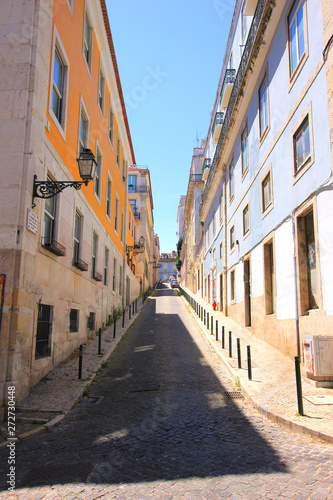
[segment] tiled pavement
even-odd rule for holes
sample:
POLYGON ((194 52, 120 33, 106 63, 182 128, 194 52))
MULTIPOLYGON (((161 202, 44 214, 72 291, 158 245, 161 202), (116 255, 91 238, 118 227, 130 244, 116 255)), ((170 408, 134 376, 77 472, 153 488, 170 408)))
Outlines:
POLYGON ((304 417, 298 414, 297 392, 296 387, 295 364, 293 360, 285 356, 265 342, 253 336, 248 329, 242 327, 230 318, 226 317, 220 312, 214 311, 211 305, 193 295, 188 289, 183 289, 193 298, 209 313, 209 330, 204 324, 191 306, 186 302, 191 312, 214 348, 230 371, 232 377, 243 393, 258 410, 273 421, 297 432, 320 438, 333 444, 333 388, 317 388, 307 378, 303 368, 301 368, 304 417), (247 348, 249 344, 251 349, 252 371, 252 380, 248 380, 247 361, 247 348), (238 368, 237 345, 237 338, 240 338, 241 354, 241 369, 238 368), (229 357, 229 331, 232 331, 232 358, 229 357), (222 326, 224 326, 225 334, 225 346, 222 350, 222 326), (216 319, 218 323, 218 341, 216 341, 216 319), (213 317, 213 336, 211 332, 211 317, 213 317))

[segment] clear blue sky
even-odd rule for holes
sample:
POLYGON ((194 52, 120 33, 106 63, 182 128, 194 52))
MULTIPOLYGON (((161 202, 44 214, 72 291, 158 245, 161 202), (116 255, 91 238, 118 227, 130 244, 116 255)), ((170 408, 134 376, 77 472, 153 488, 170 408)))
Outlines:
POLYGON ((176 251, 177 237, 177 211, 180 195, 186 195, 193 148, 197 146, 197 135, 201 139, 206 137, 220 74, 231 21, 236 0, 106 0, 111 28, 137 165, 147 165, 150 170, 154 205, 154 228, 160 239, 160 252, 176 251))

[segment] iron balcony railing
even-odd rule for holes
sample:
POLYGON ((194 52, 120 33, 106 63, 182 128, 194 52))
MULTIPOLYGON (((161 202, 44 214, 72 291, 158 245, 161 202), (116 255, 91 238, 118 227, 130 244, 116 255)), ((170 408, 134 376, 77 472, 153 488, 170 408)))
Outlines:
POLYGON ((190 182, 201 182, 202 180, 202 175, 200 174, 192 174, 191 172, 189 179, 190 182))
POLYGON ((77 257, 78 258, 73 259, 73 266, 74 266, 83 271, 87 271, 88 269, 88 263, 87 263, 81 259, 77 257))
POLYGON ((222 86, 220 97, 220 102, 221 104, 224 95, 225 89, 227 85, 233 85, 235 81, 236 70, 234 69, 227 69, 225 74, 222 86))
POLYGON ((215 117, 214 123, 212 129, 212 135, 214 136, 215 129, 217 125, 220 126, 223 124, 224 116, 225 116, 225 112, 223 111, 221 112, 216 112, 215 117))
POLYGON ((134 217, 136 220, 140 220, 141 214, 140 216, 140 212, 136 209, 132 209, 134 217))
POLYGON ((239 97, 243 95, 245 82, 244 77, 253 62, 258 55, 262 42, 265 30, 270 18, 275 4, 275 0, 258 0, 257 6, 255 11, 246 43, 237 73, 235 79, 228 106, 226 110, 221 132, 216 148, 215 153, 206 183, 202 196, 201 212, 210 190, 211 185, 219 160, 220 155, 236 103, 239 97))
POLYGON ((135 185, 135 186, 130 184, 128 187, 128 193, 137 193, 150 194, 150 190, 148 186, 144 185, 143 186, 139 186, 135 185))

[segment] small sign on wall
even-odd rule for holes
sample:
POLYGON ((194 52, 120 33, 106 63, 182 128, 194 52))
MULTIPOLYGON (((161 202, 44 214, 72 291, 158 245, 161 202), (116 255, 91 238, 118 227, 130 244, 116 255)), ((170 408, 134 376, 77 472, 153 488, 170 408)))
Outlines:
POLYGON ((37 234, 38 218, 38 216, 30 209, 28 209, 27 214, 27 229, 29 230, 35 234, 37 234))

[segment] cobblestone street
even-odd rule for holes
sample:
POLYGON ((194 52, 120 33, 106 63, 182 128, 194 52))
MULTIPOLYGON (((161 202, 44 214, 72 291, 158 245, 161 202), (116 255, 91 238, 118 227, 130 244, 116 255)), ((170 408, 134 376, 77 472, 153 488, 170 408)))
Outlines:
POLYGON ((94 381, 85 397, 78 403, 64 422, 50 432, 18 444, 16 450, 17 487, 14 493, 7 492, 8 449, 4 448, 0 451, 1 475, 1 498, 12 499, 118 499, 216 499, 225 498, 253 500, 257 498, 333 499, 333 447, 329 444, 288 432, 262 417, 240 396, 227 371, 188 311, 182 298, 167 285, 163 285, 149 300, 94 381))

